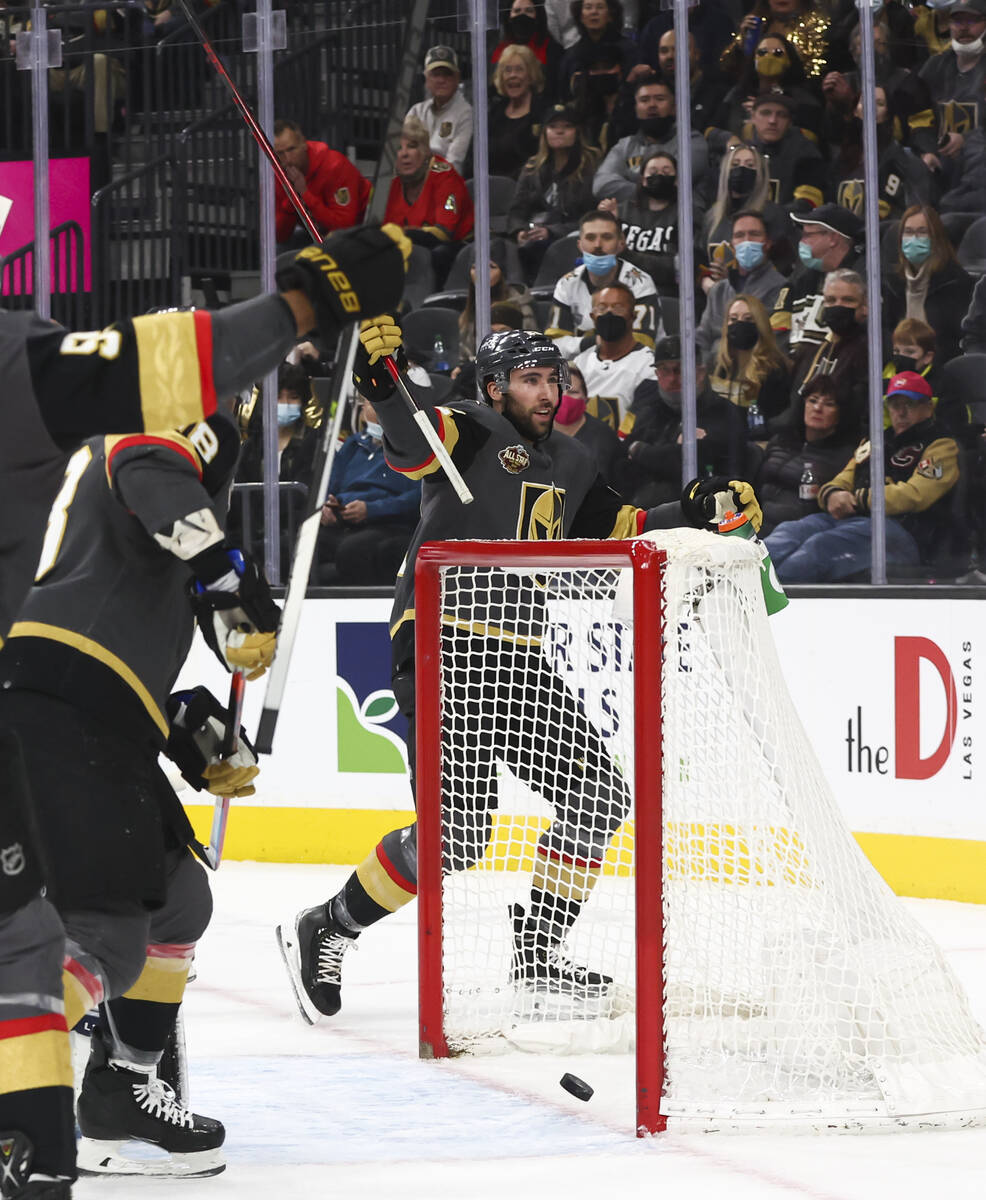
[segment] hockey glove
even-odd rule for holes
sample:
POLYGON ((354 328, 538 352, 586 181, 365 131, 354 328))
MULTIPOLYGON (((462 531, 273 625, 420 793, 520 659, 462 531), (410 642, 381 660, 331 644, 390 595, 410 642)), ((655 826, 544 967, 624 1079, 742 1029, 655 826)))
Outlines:
POLYGON ((362 226, 333 233, 318 246, 310 246, 297 253, 284 254, 277 260, 276 281, 280 291, 301 290, 307 295, 315 312, 319 332, 324 338, 334 334, 340 327, 368 315, 393 310, 399 304, 403 292, 406 266, 410 254, 411 244, 398 226, 389 224, 382 227, 362 226))
POLYGON ((353 367, 353 381, 357 391, 374 405, 391 397, 396 389, 391 374, 380 358, 386 355, 393 355, 400 371, 406 372, 408 364, 402 346, 402 332, 391 316, 383 316, 362 322, 353 367))
POLYGON ((274 656, 280 611, 273 600, 264 574, 250 556, 239 550, 224 545, 211 547, 189 561, 197 576, 191 583, 190 594, 197 621, 207 643, 228 670, 243 669, 248 680, 257 679, 270 665, 274 656))
POLYGON ((217 796, 236 798, 252 795, 255 791, 252 781, 259 772, 253 748, 241 726, 236 752, 228 758, 221 757, 228 714, 218 700, 203 686, 192 690, 174 693, 169 698, 166 706, 171 726, 165 753, 178 767, 184 779, 196 790, 206 790, 217 796))
POLYGON ((756 532, 762 525, 762 512, 752 485, 746 481, 731 480, 724 476, 712 476, 693 480, 684 487, 680 500, 683 513, 689 523, 699 528, 713 528, 717 525, 719 508, 715 499, 723 493, 729 493, 730 504, 747 517, 756 532))

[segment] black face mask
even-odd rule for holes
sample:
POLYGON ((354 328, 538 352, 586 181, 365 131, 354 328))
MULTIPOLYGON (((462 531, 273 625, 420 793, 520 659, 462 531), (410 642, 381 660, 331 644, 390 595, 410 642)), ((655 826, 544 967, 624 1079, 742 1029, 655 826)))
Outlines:
POLYGON ((537 30, 537 23, 536 18, 527 14, 520 14, 507 19, 507 32, 518 42, 526 43, 534 36, 537 30))
POLYGON ((755 323, 751 321, 737 321, 727 325, 727 343, 731 348, 742 351, 750 350, 754 347, 758 339, 759 334, 755 323))
POLYGON ((649 195, 659 200, 672 201, 677 197, 677 182, 676 177, 657 174, 648 177, 643 182, 643 189, 649 195))
POLYGON ((728 177, 728 184, 731 195, 746 196, 752 192, 756 179, 756 168, 737 166, 730 169, 728 177))
POLYGON ((910 356, 894 353, 893 360, 896 374, 904 372, 914 372, 920 374, 916 358, 910 356))
POLYGON ((674 123, 674 116, 655 116, 641 119, 638 126, 640 131, 644 136, 660 140, 666 137, 674 123))
POLYGON ((606 73, 589 74, 587 78, 587 86, 590 93, 597 96, 607 96, 615 94, 619 87, 620 80, 618 75, 606 73))
POLYGON ((599 315, 595 320, 595 331, 604 341, 613 342, 619 341, 626 333, 628 329, 628 322, 626 318, 616 313, 606 312, 599 315))
POLYGON ((823 307, 821 311, 821 323, 831 329, 833 333, 843 336, 853 332, 859 328, 856 319, 856 309, 840 305, 829 305, 823 307))

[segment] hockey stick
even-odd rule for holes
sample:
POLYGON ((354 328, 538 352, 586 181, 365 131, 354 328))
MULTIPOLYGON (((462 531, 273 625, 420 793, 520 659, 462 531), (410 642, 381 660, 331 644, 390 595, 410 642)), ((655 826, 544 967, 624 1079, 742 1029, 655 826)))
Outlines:
MULTIPOLYGON (((226 723, 221 753, 224 760, 235 754, 238 747, 246 680, 243 669, 237 669, 232 673, 226 723)), ((231 797, 217 797, 214 804, 213 818, 209 844, 204 849, 206 859, 211 870, 217 870, 222 859, 231 797)))
MULTIPOLYGON (((187 0, 178 0, 193 32, 200 43, 210 63, 229 92, 234 104, 258 146, 268 159, 277 178, 291 202, 298 216, 315 245, 321 245, 323 239, 311 215, 286 174, 268 137, 258 122, 213 48, 187 0)), ((473 497, 447 452, 438 435, 413 397, 396 363, 391 356, 384 356, 387 367, 400 393, 434 455, 444 470, 463 504, 471 503, 473 497)))

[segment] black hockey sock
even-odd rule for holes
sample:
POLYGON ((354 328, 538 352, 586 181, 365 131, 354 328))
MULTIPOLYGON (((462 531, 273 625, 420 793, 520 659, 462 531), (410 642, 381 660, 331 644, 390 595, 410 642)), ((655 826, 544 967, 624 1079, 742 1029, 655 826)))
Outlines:
POLYGON ((583 907, 582 900, 565 899, 557 895, 532 886, 527 917, 527 928, 532 933, 540 933, 552 942, 560 942, 577 919, 583 907))
POLYGON ((133 1057, 135 1062, 148 1066, 155 1065, 163 1052, 177 1017, 179 1004, 136 999, 123 996, 113 999, 101 1009, 109 1009, 109 1021, 103 1013, 101 1018, 105 1031, 104 1036, 112 1056, 133 1057))
POLYGON ((52 1086, 0 1094, 0 1131, 16 1131, 24 1133, 33 1143, 34 1151, 32 1171, 73 1180, 76 1176, 76 1151, 75 1122, 72 1087, 52 1086))
POLYGON ((389 832, 356 869, 340 892, 327 905, 329 913, 338 923, 353 933, 357 933, 402 907, 415 898, 417 890, 416 869, 416 826, 389 832))
POLYGON ((351 933, 358 933, 388 915, 389 911, 371 897, 361 882, 358 875, 354 872, 339 893, 328 902, 327 909, 330 916, 339 925, 351 933))

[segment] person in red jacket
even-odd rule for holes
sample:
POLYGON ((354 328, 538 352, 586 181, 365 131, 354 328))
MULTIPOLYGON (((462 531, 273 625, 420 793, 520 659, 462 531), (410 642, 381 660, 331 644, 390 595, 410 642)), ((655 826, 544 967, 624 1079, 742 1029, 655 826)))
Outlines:
MULTIPOLYGON (((346 156, 321 142, 307 140, 298 124, 289 120, 276 120, 274 128, 274 149, 282 166, 322 234, 354 226, 362 221, 371 188, 370 184, 346 156)), ((275 209, 276 239, 279 245, 296 242, 301 249, 311 240, 304 228, 298 230, 299 220, 293 205, 279 181, 275 179, 275 209)))

